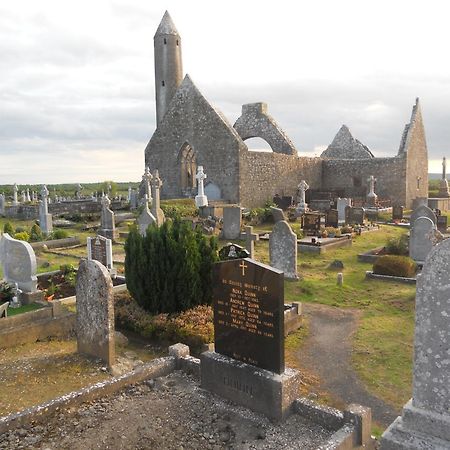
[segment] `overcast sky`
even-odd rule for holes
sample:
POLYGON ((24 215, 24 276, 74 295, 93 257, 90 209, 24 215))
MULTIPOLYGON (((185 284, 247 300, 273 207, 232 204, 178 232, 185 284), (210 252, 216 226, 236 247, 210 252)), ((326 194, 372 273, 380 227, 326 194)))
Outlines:
POLYGON ((448 12, 445 1, 355 1, 229 0, 222 2, 207 0, 17 0, 0 2, 0 183, 46 183, 139 180, 143 172, 145 147, 155 128, 153 36, 165 10, 169 10, 182 38, 184 69, 211 103, 222 110, 232 124, 239 117, 242 103, 267 101, 271 113, 290 137, 301 154, 318 156, 331 141, 343 123, 377 156, 394 156, 397 152, 404 124, 408 123, 415 98, 420 96, 427 137, 431 172, 440 172, 441 156, 450 156, 450 73, 448 12))

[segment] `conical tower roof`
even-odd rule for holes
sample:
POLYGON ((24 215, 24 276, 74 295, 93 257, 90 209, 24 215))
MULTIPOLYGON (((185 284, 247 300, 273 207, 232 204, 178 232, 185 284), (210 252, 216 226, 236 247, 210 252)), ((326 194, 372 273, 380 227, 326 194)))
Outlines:
POLYGON ((179 36, 179 34, 170 15, 167 10, 166 10, 164 15, 155 34, 155 36, 160 35, 174 35, 179 36))

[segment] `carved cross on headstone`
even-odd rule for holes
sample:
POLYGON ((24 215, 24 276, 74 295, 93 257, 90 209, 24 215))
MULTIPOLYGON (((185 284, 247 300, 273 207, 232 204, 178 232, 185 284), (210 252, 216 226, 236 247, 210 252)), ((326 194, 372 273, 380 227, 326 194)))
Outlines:
POLYGON ((208 204, 207 198, 204 193, 204 181, 207 177, 208 176, 204 173, 203 166, 199 165, 198 167, 198 171, 196 175, 196 177, 198 184, 197 195, 195 198, 195 202, 197 207, 201 207, 209 205, 208 204))
POLYGON ((109 209, 110 204, 111 206, 111 201, 108 196, 107 194, 103 194, 101 202, 103 208, 105 209, 109 209))
POLYGON ((305 180, 301 180, 301 181, 298 186, 298 203, 303 204, 305 204, 305 191, 309 189, 309 185, 307 184, 305 180))
POLYGON ((376 179, 372 174, 367 180, 367 181, 369 185, 369 195, 374 193, 376 179))
POLYGON ((152 201, 151 188, 151 184, 153 177, 148 166, 145 169, 144 175, 142 177, 143 182, 144 182, 145 189, 145 193, 147 196, 147 202, 151 202, 152 201))
POLYGON ((259 235, 255 233, 253 233, 253 227, 251 226, 247 226, 246 225, 245 230, 246 248, 250 255, 250 259, 254 259, 254 243, 259 240, 259 235))

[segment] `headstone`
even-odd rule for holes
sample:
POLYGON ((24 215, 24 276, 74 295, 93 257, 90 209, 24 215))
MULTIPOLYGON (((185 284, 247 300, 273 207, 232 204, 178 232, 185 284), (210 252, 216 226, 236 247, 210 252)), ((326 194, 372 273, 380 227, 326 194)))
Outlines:
POLYGON ((450 449, 450 372, 449 368, 450 324, 450 262, 450 240, 446 240, 432 249, 425 262, 422 272, 417 278, 417 284, 415 306, 415 323, 413 389, 412 399, 404 406, 402 416, 397 418, 383 434, 381 441, 381 450, 438 449, 450 449))
POLYGON ((201 354, 201 383, 202 387, 243 406, 264 414, 273 420, 278 421, 283 419, 292 412, 294 402, 298 395, 299 372, 291 369, 285 369, 284 358, 284 282, 282 272, 248 258, 215 263, 213 275, 213 295, 215 352, 205 352, 201 354))
POLYGON ((19 204, 18 199, 18 187, 16 183, 14 183, 13 188, 13 206, 17 206, 19 204))
POLYGON ((4 194, 0 194, 0 215, 5 215, 5 204, 6 202, 4 194))
POLYGON ((198 187, 197 191, 198 193, 195 198, 195 203, 198 208, 206 206, 208 206, 208 200, 204 192, 204 181, 207 177, 203 170, 203 166, 199 165, 197 170, 198 170, 196 176, 198 187))
POLYGON ((282 209, 280 208, 272 207, 271 205, 270 210, 273 217, 274 222, 276 223, 279 221, 287 220, 282 209))
POLYGON ((153 190, 153 199, 151 211, 152 215, 156 218, 156 224, 159 228, 165 221, 165 216, 163 211, 160 206, 160 190, 163 184, 159 174, 158 170, 155 170, 151 181, 151 186, 153 190))
POLYGON ((437 229, 442 233, 446 233, 447 231, 448 221, 448 217, 445 215, 440 215, 438 216, 437 217, 437 229))
POLYGON ((367 195, 367 202, 368 206, 373 207, 377 206, 377 201, 378 197, 375 193, 374 188, 375 190, 375 184, 376 180, 372 174, 368 179, 367 181, 368 183, 369 191, 367 195))
POLYGON ((112 244, 112 240, 99 235, 95 237, 87 237, 87 246, 88 260, 94 260, 98 261, 108 269, 113 269, 113 261, 112 244))
POLYGON ((361 207, 353 207, 347 206, 345 209, 345 223, 348 225, 362 225, 364 224, 365 214, 365 209, 361 207))
POLYGON ((26 195, 25 191, 22 191, 22 203, 26 203, 26 195))
POLYGON ((293 196, 279 196, 277 193, 273 198, 273 202, 274 202, 276 206, 284 211, 293 206, 294 202, 294 200, 293 196))
POLYGON ((339 226, 338 214, 338 210, 336 209, 330 209, 326 214, 325 226, 327 227, 331 227, 338 228, 339 226))
POLYGON ((77 186, 76 193, 76 197, 79 201, 82 197, 82 192, 83 186, 82 188, 81 184, 78 184, 77 186))
POLYGON ((401 221, 403 218, 404 208, 405 207, 396 205, 392 207, 392 221, 401 221))
POLYGON ((213 282, 215 346, 216 352, 255 366, 280 374, 284 372, 284 283, 282 272, 248 258, 220 262, 215 264, 213 282))
POLYGON ((89 261, 84 259, 80 261, 77 277, 76 288, 76 328, 78 353, 88 355, 103 360, 109 367, 113 366, 115 362, 114 331, 114 304, 113 287, 110 275, 107 270, 100 262, 93 260, 89 261))
POLYGON ((437 224, 437 219, 435 213, 428 206, 424 205, 420 205, 413 211, 410 217, 410 226, 412 227, 417 219, 420 217, 427 217, 431 220, 432 220, 435 225, 437 224))
POLYGON ((413 227, 410 232, 409 245, 409 256, 417 262, 423 262, 432 249, 433 245, 433 234, 436 229, 435 225, 432 220, 427 217, 419 217, 414 223, 413 227))
POLYGON ((275 268, 284 272, 284 277, 290 279, 298 279, 297 266, 297 236, 286 221, 279 221, 274 226, 269 239, 269 245, 270 265, 275 268))
POLYGON ((343 285, 343 281, 344 277, 343 278, 343 273, 339 272, 341 273, 337 273, 337 284, 338 286, 342 286, 343 285))
POLYGON ((39 204, 39 224, 41 229, 44 234, 50 234, 53 230, 52 215, 48 213, 48 202, 47 204, 49 192, 46 186, 43 184, 41 191, 41 196, 42 198, 39 204))
POLYGON ((352 199, 348 198, 338 198, 337 200, 338 220, 340 224, 344 223, 345 221, 345 208, 348 206, 352 206, 352 199))
POLYGON ((31 200, 29 188, 27 188, 26 191, 26 200, 27 202, 31 202, 31 200))
POLYGON ((229 206, 223 208, 223 219, 222 238, 228 240, 240 239, 240 234, 242 218, 241 208, 238 206, 229 206))
POLYGON ((302 215, 301 219, 301 223, 302 229, 306 232, 312 233, 316 233, 320 230, 322 214, 314 213, 306 213, 302 215))
POLYGON ((148 206, 148 202, 146 198, 143 210, 138 219, 138 221, 139 231, 142 236, 145 236, 148 228, 151 224, 156 224, 156 219, 151 212, 148 206))
POLYGON ((301 181, 298 186, 297 195, 297 202, 296 211, 298 215, 300 215, 307 211, 308 207, 306 203, 306 199, 305 194, 309 187, 305 180, 301 180, 301 181))
POLYGON ((0 238, 0 263, 2 264, 4 277, 7 282, 11 284, 17 283, 19 288, 26 293, 33 293, 37 291, 37 281, 36 272, 37 268, 36 257, 33 249, 30 244, 24 241, 13 239, 9 234, 5 233, 0 238))
POLYGON ((259 240, 259 235, 255 233, 253 233, 253 227, 251 226, 245 226, 245 230, 246 248, 249 253, 251 259, 254 259, 254 243, 259 240))
POLYGON ((116 236, 115 221, 115 217, 114 212, 110 209, 111 201, 108 197, 108 195, 103 195, 102 200, 101 223, 101 227, 98 231, 98 234, 107 238, 114 240, 116 236))
POLYGON ((138 206, 138 194, 134 188, 131 192, 130 197, 130 209, 136 209, 138 206))
POLYGON ((129 185, 128 190, 127 199, 129 203, 131 200, 131 195, 132 189, 129 185))
POLYGON ((233 243, 228 243, 223 247, 219 250, 218 255, 219 253, 219 259, 222 261, 233 259, 237 259, 248 258, 251 254, 243 247, 233 243))

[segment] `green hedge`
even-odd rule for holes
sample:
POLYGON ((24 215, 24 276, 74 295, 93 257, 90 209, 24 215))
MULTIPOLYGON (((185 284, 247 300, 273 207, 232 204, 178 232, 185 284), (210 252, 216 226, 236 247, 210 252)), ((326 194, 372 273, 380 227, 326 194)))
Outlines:
POLYGON ((145 236, 141 236, 136 227, 132 227, 125 244, 125 271, 128 290, 139 305, 152 314, 181 312, 200 304, 212 304, 212 267, 217 258, 217 240, 214 236, 208 239, 198 230, 193 230, 190 223, 176 220, 173 222, 167 221, 159 228, 153 225, 149 227, 145 236))
POLYGON ((381 275, 385 275, 402 277, 413 278, 415 275, 417 266, 415 262, 411 258, 403 256, 391 255, 387 255, 383 256, 380 256, 373 265, 373 273, 381 275))

